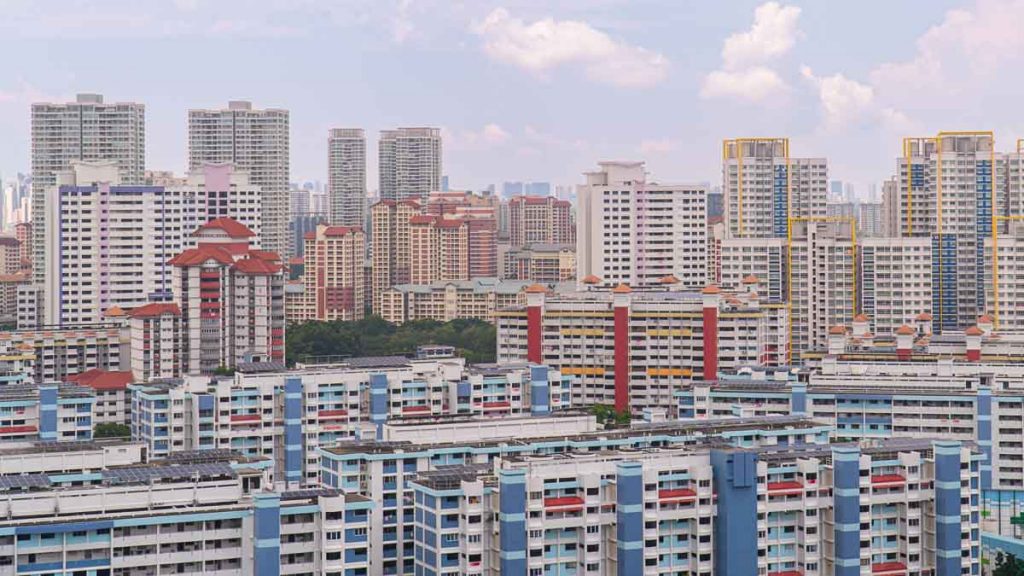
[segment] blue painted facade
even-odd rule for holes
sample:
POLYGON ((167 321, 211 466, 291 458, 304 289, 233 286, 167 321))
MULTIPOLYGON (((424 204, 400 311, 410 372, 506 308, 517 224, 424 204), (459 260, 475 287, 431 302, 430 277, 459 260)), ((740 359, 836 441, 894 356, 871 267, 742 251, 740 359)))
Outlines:
POLYGON ((499 497, 500 547, 500 572, 505 576, 526 576, 527 559, 526 554, 526 483, 525 472, 521 470, 500 470, 499 475, 500 493, 499 497))
POLYGON ((833 515, 834 521, 835 565, 834 572, 836 576, 856 576, 860 574, 860 463, 860 450, 855 447, 844 447, 833 448, 834 482, 834 504, 833 515))
POLYGON ((254 568, 253 572, 255 576, 280 576, 280 518, 281 514, 280 501, 280 496, 276 494, 256 494, 254 498, 254 568))
POLYGON ((643 532, 644 527, 643 512, 643 501, 644 489, 641 463, 628 461, 618 463, 616 474, 616 528, 618 561, 617 568, 617 576, 629 576, 642 573, 644 569, 643 551, 644 547, 643 532))
POLYGON ((543 365, 532 365, 530 369, 531 404, 530 408, 533 415, 547 415, 550 411, 550 387, 548 381, 548 367, 543 365))
POLYGON ((370 422, 376 426, 377 436, 378 440, 383 437, 383 425, 387 421, 388 413, 388 382, 386 374, 371 374, 369 379, 370 385, 370 422))
POLYGON ((303 458, 302 415, 302 402, 303 386, 301 378, 295 377, 285 378, 284 403, 284 437, 285 459, 285 478, 288 483, 301 482, 302 478, 303 458))
POLYGON ((952 576, 961 574, 961 456, 960 443, 953 441, 936 441, 935 446, 935 504, 936 526, 936 576, 952 576))
POLYGON ((57 420, 58 388, 56 384, 48 384, 39 386, 39 436, 42 441, 58 441, 57 420))
POLYGON ((757 458, 755 453, 714 449, 711 453, 711 464, 714 474, 713 485, 718 496, 718 510, 714 530, 715 549, 714 554, 715 574, 757 575, 757 458))

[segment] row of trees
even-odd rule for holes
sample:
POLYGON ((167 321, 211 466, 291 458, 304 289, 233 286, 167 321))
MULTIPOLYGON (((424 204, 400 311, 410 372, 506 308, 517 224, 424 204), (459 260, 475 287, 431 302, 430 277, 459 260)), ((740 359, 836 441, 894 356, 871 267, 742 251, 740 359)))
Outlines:
POLYGON ((433 344, 454 346, 458 354, 466 358, 471 363, 494 362, 496 357, 496 327, 481 320, 458 319, 447 322, 424 320, 405 323, 399 326, 391 324, 376 316, 370 316, 355 322, 309 322, 289 326, 286 339, 286 355, 289 365, 314 357, 323 356, 354 356, 403 355, 415 353, 417 346, 433 344))

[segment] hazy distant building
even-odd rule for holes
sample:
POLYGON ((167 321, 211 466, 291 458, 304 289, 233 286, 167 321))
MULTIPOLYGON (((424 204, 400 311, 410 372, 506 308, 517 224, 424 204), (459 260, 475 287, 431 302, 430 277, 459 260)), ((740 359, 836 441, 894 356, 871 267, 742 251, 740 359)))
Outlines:
POLYGON ((366 207, 366 141, 363 129, 345 128, 337 128, 330 131, 328 141, 328 191, 330 207, 330 221, 333 225, 363 228, 366 207))
POLYGON ((381 200, 402 200, 423 198, 431 192, 441 190, 442 156, 442 143, 440 129, 436 128, 419 127, 417 128, 402 128, 381 131, 379 143, 379 183, 381 200))
MULTIPOLYGON (((42 234, 45 226, 43 208, 44 191, 53 186, 58 172, 69 169, 71 161, 114 161, 119 181, 126 185, 142 184, 145 168, 145 105, 132 102, 105 103, 101 94, 78 94, 75 102, 63 103, 33 103, 31 112, 32 164, 32 219, 35 225, 33 245, 40 248, 43 244, 42 234)), ((42 283, 42 270, 38 270, 34 281, 42 283)))
POLYGON ((232 163, 239 169, 249 173, 250 182, 262 190, 262 227, 259 243, 264 250, 285 254, 288 246, 290 150, 289 143, 289 111, 281 109, 253 109, 251 103, 246 101, 230 101, 227 108, 205 110, 197 109, 189 110, 189 167, 194 170, 204 162, 232 163))

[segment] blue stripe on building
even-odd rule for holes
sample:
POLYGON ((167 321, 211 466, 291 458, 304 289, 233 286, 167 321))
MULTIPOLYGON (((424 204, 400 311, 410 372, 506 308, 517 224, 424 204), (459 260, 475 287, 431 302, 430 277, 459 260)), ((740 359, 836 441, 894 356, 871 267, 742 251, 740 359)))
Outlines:
POLYGON ((711 463, 713 470, 713 484, 718 497, 718 509, 717 520, 714 525, 714 561, 716 574, 757 575, 757 456, 751 452, 724 450, 712 450, 711 463))

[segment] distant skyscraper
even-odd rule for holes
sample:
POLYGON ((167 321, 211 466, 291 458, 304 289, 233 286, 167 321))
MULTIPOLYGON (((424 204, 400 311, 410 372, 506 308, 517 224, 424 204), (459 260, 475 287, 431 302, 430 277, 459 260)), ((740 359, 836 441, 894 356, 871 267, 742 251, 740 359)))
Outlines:
POLYGON ((829 192, 830 200, 839 201, 844 197, 844 192, 845 190, 843 181, 839 180, 833 180, 829 182, 829 192))
POLYGON ((573 224, 570 202, 552 197, 519 196, 511 199, 506 203, 508 210, 508 232, 511 246, 518 248, 537 243, 550 244, 575 244, 575 228, 573 224))
POLYGON ((304 188, 292 188, 290 191, 290 199, 291 203, 290 212, 293 218, 297 216, 310 213, 311 199, 311 191, 304 188))
POLYGON ((720 187, 716 186, 714 191, 708 193, 708 218, 720 218, 723 216, 724 208, 724 198, 720 187))
POLYGON ((330 221, 333 225, 362 228, 366 209, 366 143, 363 129, 338 128, 330 131, 328 141, 328 192, 330 200, 330 221))
POLYGON ((441 181, 441 191, 449 191, 449 176, 447 175, 443 175, 441 181))
POLYGON ((238 169, 248 172, 252 184, 260 187, 263 195, 261 245, 262 249, 284 254, 288 247, 287 233, 289 218, 289 111, 281 109, 253 109, 249 101, 231 101, 226 109, 189 110, 189 167, 194 170, 203 162, 234 163, 238 169))
POLYGON ((524 185, 522 182, 504 182, 502 185, 502 192, 501 194, 504 199, 508 199, 517 196, 523 195, 524 185))
POLYGON ((680 185, 647 183, 643 162, 601 162, 597 171, 586 173, 587 183, 578 187, 577 240, 577 274, 581 279, 592 274, 611 285, 624 283, 633 287, 658 284, 672 275, 685 286, 701 288, 706 284, 707 235, 706 218, 706 187, 702 185, 680 185))
POLYGON ((525 185, 524 194, 532 196, 549 196, 551 193, 551 186, 549 182, 530 182, 525 185))
POLYGON ((425 197, 432 191, 440 191, 442 166, 442 143, 439 128, 402 128, 381 131, 379 145, 379 176, 380 196, 381 200, 395 200, 418 199, 425 197))
POLYGON ((724 212, 727 238, 757 238, 786 237, 789 219, 803 220, 825 217, 826 211, 827 161, 823 158, 790 158, 788 138, 747 138, 724 141, 723 150, 723 178, 724 212))
MULTIPOLYGON (((71 160, 96 161, 108 160, 115 162, 120 182, 126 185, 142 184, 145 168, 145 106, 140 103, 124 102, 105 104, 101 94, 79 94, 73 103, 36 103, 32 105, 31 129, 32 137, 32 219, 35 224, 33 244, 38 250, 44 247, 42 235, 45 227, 44 191, 55 184, 57 172, 70 169, 71 160)), ((35 281, 42 284, 42 269, 36 272, 35 281)))

